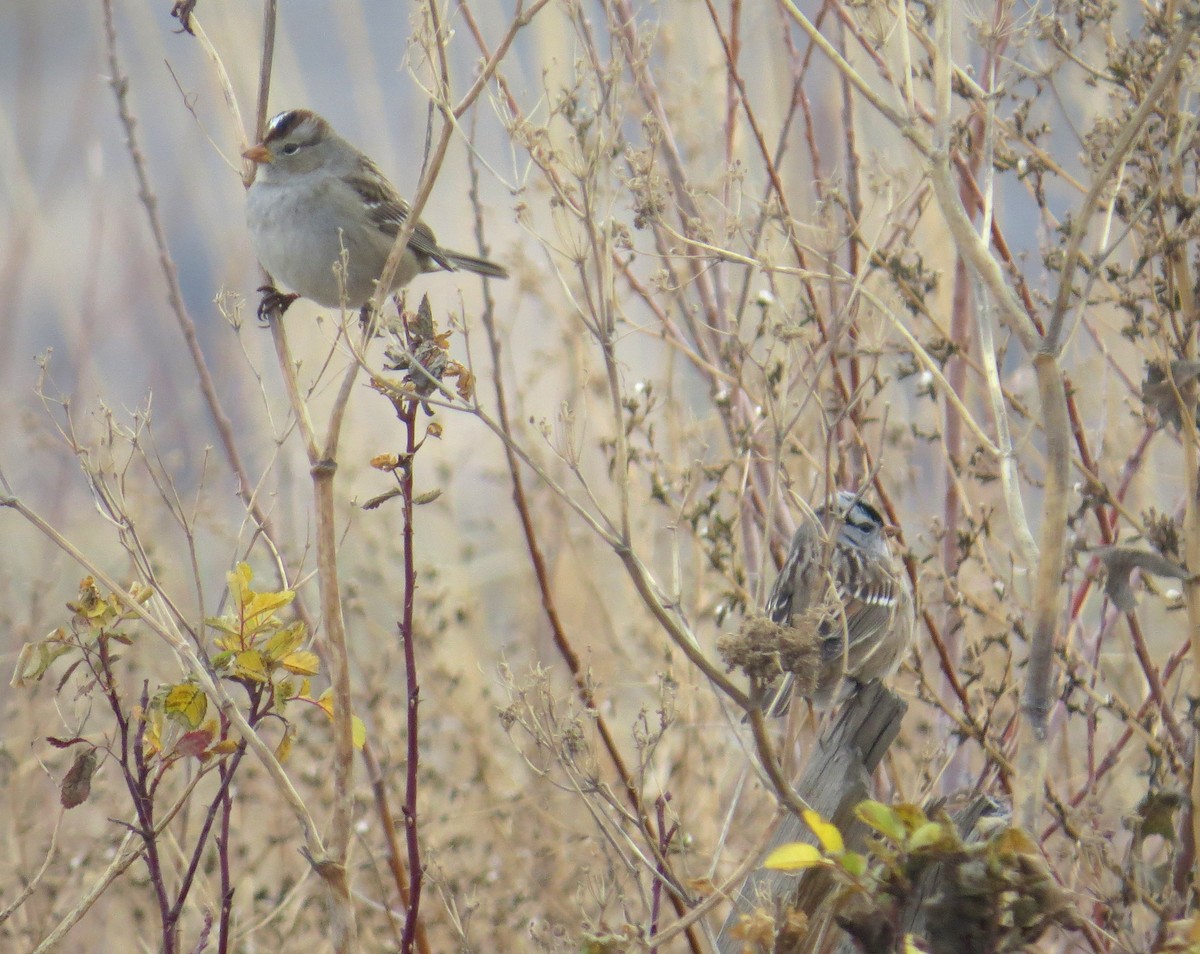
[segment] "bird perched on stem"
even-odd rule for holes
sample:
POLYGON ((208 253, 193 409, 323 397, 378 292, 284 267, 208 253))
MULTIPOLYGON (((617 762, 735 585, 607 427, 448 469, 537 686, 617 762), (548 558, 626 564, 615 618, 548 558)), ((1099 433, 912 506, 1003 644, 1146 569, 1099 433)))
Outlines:
MULTIPOLYGON (((894 560, 887 538, 890 530, 877 510, 852 491, 838 491, 830 505, 821 507, 796 530, 786 559, 767 601, 766 613, 774 623, 787 627, 815 626, 819 660, 814 689, 807 697, 815 709, 825 708, 842 699, 856 686, 889 677, 897 670, 911 640, 915 623, 913 596, 907 577, 894 560)), ((764 708, 766 715, 783 715, 790 704, 795 677, 787 673, 764 708)))
MULTIPOLYGON (((325 307, 359 308, 370 300, 396 237, 411 213, 410 207, 371 159, 338 135, 326 120, 309 110, 295 109, 282 112, 269 121, 263 140, 242 154, 258 165, 257 175, 247 194, 247 222, 258 260, 276 281, 325 307)), ((491 278, 507 278, 507 270, 494 262, 439 246, 432 230, 419 220, 388 290, 395 291, 423 272, 464 269, 491 278)), ((261 290, 274 294, 273 304, 286 307, 297 295, 283 295, 268 286, 261 290)))

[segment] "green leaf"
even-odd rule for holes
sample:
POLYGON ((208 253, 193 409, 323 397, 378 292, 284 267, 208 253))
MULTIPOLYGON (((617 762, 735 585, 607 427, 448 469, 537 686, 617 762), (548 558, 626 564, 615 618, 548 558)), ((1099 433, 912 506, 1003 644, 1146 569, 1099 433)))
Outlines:
POLYGON ((72 647, 56 637, 64 632, 60 629, 55 631, 51 636, 36 643, 26 643, 20 651, 10 684, 14 688, 21 688, 30 683, 40 681, 54 661, 59 657, 71 651, 72 647))
POLYGON ((855 807, 855 815, 866 824, 895 843, 899 843, 904 839, 905 831, 904 826, 891 807, 874 800, 864 800, 855 807))
POLYGON ((945 826, 937 822, 926 822, 914 831, 908 843, 909 850, 916 851, 926 848, 931 848, 943 843, 948 834, 945 826))
POLYGON ((852 876, 856 878, 860 878, 867 872, 868 866, 868 861, 866 857, 856 852, 847 851, 841 854, 838 861, 844 870, 852 876))

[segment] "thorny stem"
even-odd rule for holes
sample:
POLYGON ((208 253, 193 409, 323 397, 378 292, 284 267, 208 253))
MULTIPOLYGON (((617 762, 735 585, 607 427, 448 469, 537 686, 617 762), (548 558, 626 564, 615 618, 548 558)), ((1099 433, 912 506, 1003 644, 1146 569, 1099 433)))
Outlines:
MULTIPOLYGON (((177 942, 177 922, 172 916, 154 822, 154 804, 146 789, 147 771, 144 752, 145 720, 138 720, 131 746, 129 737, 131 727, 121 708, 112 679, 107 652, 107 641, 101 641, 101 666, 104 673, 106 695, 118 723, 121 740, 121 762, 125 780, 139 821, 139 833, 145 844, 147 865, 160 911, 163 954, 174 954, 177 942), (133 767, 129 765, 132 754, 133 767)), ((141 695, 142 712, 147 712, 149 703, 148 684, 144 680, 141 695)))
POLYGON ((400 954, 412 954, 416 937, 420 928, 419 912, 424 875, 418 834, 419 700, 419 685, 415 654, 414 609, 417 580, 414 549, 414 484, 413 480, 414 458, 417 448, 416 417, 420 402, 409 399, 400 409, 400 419, 405 428, 406 444, 400 479, 402 501, 404 596, 400 635, 403 643, 407 692, 407 749, 404 815, 405 832, 411 881, 400 954))
MULTIPOLYGON (((230 851, 229 847, 231 820, 233 803, 228 781, 232 779, 234 766, 227 767, 223 765, 221 769, 220 828, 217 838, 217 843, 220 873, 220 909, 218 931, 218 954, 228 954, 231 942, 231 930, 232 908, 234 890, 230 865, 230 851)), ((240 756, 245 750, 243 745, 235 755, 240 756)))
MULTIPOLYGON (((172 913, 173 921, 182 916, 183 907, 200 864, 209 835, 215 821, 220 817, 221 825, 216 838, 219 865, 221 872, 221 921, 218 938, 225 950, 228 946, 229 916, 232 899, 232 885, 229 867, 229 815, 232 805, 229 790, 246 749, 245 743, 240 743, 237 749, 226 759, 222 759, 218 771, 220 780, 217 791, 209 805, 200 829, 195 838, 195 845, 188 868, 181 881, 172 913)), ((251 724, 257 725, 261 717, 257 710, 259 698, 255 698, 251 702, 252 710, 250 716, 251 724)), ((261 697, 261 691, 254 693, 256 697, 261 697)))
MULTIPOLYGON (((98 662, 88 664, 101 686, 117 724, 121 742, 119 761, 138 819, 137 833, 142 839, 151 882, 155 887, 163 929, 163 951, 171 951, 178 947, 178 926, 214 822, 220 811, 223 828, 216 841, 222 873, 222 919, 219 937, 222 952, 228 950, 229 910, 232 896, 228 850, 228 813, 231 807, 229 788, 246 749, 244 741, 229 758, 221 761, 218 768, 220 783, 195 837, 188 866, 174 892, 174 902, 169 901, 158 844, 158 837, 163 823, 155 824, 155 792, 168 763, 163 761, 152 783, 145 748, 146 718, 137 719, 132 747, 129 741, 132 720, 122 709, 112 672, 107 637, 98 641, 98 662)), ((143 714, 149 709, 148 683, 143 682, 140 705, 143 714)), ((252 703, 251 724, 258 722, 257 697, 252 703)))
MULTIPOLYGON (((391 807, 386 779, 368 738, 363 747, 363 757, 376 805, 376 809, 381 821, 388 851, 387 860, 402 905, 406 912, 410 906, 410 884, 397 835, 395 820, 391 807)), ((417 949, 422 954, 431 954, 423 920, 418 920, 416 938, 417 949)))

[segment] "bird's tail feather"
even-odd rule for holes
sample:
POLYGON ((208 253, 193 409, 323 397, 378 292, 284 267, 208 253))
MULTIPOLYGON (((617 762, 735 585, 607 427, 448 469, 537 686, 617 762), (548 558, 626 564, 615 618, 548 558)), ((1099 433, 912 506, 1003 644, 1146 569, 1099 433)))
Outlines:
POLYGON ((443 257, 455 270, 460 269, 472 272, 487 277, 503 279, 508 277, 508 272, 504 267, 488 260, 458 252, 443 250, 443 257))

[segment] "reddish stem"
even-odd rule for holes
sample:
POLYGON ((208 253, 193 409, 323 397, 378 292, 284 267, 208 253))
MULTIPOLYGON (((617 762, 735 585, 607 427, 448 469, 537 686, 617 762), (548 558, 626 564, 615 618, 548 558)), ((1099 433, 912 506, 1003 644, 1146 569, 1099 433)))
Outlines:
POLYGON ((400 632, 404 649, 407 696, 407 756, 404 813, 410 882, 409 899, 401 945, 401 954, 413 954, 418 929, 423 873, 417 827, 418 768, 419 764, 418 729, 419 688, 415 655, 415 636, 413 622, 416 581, 414 554, 414 526, 413 459, 417 448, 416 427, 417 401, 408 401, 402 407, 400 417, 406 432, 405 462, 401 472, 400 483, 403 506, 403 535, 404 601, 400 632))

